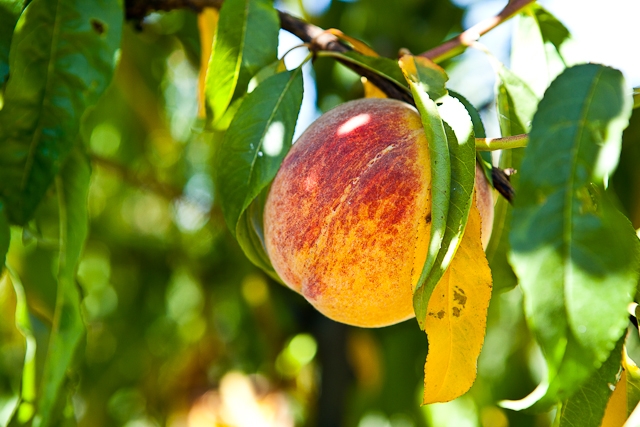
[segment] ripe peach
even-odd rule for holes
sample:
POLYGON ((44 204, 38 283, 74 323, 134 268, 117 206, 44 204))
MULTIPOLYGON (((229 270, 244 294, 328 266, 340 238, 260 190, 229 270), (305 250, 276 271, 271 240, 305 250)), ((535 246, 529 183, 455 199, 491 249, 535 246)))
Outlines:
MULTIPOLYGON (((412 292, 419 278, 426 256, 430 232, 430 156, 420 117, 414 108, 403 102, 387 99, 362 99, 345 103, 323 115, 304 132, 286 157, 272 185, 264 210, 265 246, 275 269, 287 286, 300 293, 323 314, 337 321, 361 327, 378 327, 393 324, 413 317, 412 292)), ((478 194, 482 213, 492 212, 491 191, 482 173, 475 173, 482 189, 478 194)), ((484 215, 483 237, 490 234, 491 220, 484 215)))

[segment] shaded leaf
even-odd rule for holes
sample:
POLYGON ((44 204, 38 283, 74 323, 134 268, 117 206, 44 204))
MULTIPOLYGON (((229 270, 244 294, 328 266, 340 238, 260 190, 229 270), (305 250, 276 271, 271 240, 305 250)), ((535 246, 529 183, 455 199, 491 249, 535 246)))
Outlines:
POLYGON ((42 376, 42 384, 37 412, 33 425, 37 427, 57 425, 59 414, 56 413, 57 403, 60 398, 67 371, 70 367, 79 344, 85 332, 80 306, 80 295, 75 278, 77 267, 88 230, 88 220, 87 199, 90 175, 90 165, 87 157, 77 149, 72 152, 56 182, 59 204, 60 246, 58 269, 58 286, 54 316, 45 365, 42 376))
POLYGON ((301 67, 291 71, 280 73, 268 78, 246 97, 240 107, 223 139, 218 160, 218 178, 222 208, 227 224, 235 236, 240 217, 252 201, 269 183, 274 177, 284 157, 290 148, 301 102, 303 89, 301 67))
POLYGON ((35 209, 77 140, 81 118, 89 106, 93 105, 111 81, 115 63, 115 55, 120 43, 123 21, 123 12, 120 3, 106 0, 87 2, 80 0, 33 0, 22 14, 12 41, 10 62, 11 76, 6 87, 4 109, 0 111, 0 195, 7 201, 8 216, 11 222, 23 224, 31 218, 35 209))
POLYGON ((18 20, 24 6, 24 0, 0 0, 0 83, 1 85, 9 74, 9 56, 11 41, 15 26, 18 20))
POLYGON ((559 423, 559 427, 567 427, 578 426, 582 427, 617 426, 621 426, 627 418, 626 403, 626 382, 624 378, 618 376, 621 369, 621 357, 624 338, 621 338, 607 360, 591 376, 577 392, 562 405, 559 423), (614 386, 616 391, 611 393, 614 386), (620 423, 614 421, 622 419, 620 423), (605 416, 607 421, 602 421, 605 416))
POLYGON ((606 178, 615 168, 619 156, 621 134, 628 121, 631 105, 621 73, 610 68, 591 64, 569 68, 551 84, 540 104, 533 122, 530 139, 521 167, 520 192, 514 204, 510 259, 524 292, 526 318, 542 349, 548 368, 548 378, 535 393, 510 407, 524 408, 541 399, 536 405, 536 409, 546 409, 556 401, 567 399, 607 358, 627 324, 626 307, 635 291, 638 280, 638 240, 630 223, 615 207, 604 188, 606 178))
POLYGON ((234 93, 241 97, 246 92, 249 81, 260 69, 276 60, 278 40, 278 33, 280 26, 278 16, 271 1, 265 0, 232 0, 224 2, 221 8, 206 78, 205 91, 207 102, 211 110, 213 123, 220 119, 234 98, 234 93))
POLYGON ((429 302, 425 323, 425 329, 429 342, 429 350, 425 366, 425 384, 423 404, 450 401, 464 394, 472 385, 476 377, 477 361, 484 341, 487 311, 491 295, 491 273, 485 257, 481 242, 481 223, 479 211, 473 202, 467 226, 460 245, 448 269, 435 289, 429 302))

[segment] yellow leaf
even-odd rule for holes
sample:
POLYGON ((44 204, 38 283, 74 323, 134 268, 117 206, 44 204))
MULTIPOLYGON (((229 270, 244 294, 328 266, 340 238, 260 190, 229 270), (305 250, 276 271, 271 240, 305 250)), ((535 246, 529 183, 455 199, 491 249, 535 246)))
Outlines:
POLYGON ((623 370, 619 380, 614 390, 611 395, 607 404, 602 422, 601 427, 621 427, 624 425, 627 418, 627 378, 626 370, 623 370))
POLYGON ((203 118, 206 116, 205 103, 205 79, 209 61, 211 55, 213 40, 219 16, 218 10, 213 8, 205 8, 198 16, 198 25, 200 37, 201 51, 201 59, 198 84, 198 117, 203 118))
POLYGON ((325 31, 334 35, 340 39, 347 42, 352 45, 353 50, 359 53, 370 56, 377 57, 380 55, 362 41, 346 35, 341 31, 335 28, 331 28, 325 31))
POLYGON ((387 98, 386 94, 376 86, 369 81, 366 77, 360 77, 363 84, 365 98, 387 98))
POLYGON ((429 349, 425 366, 425 383, 423 404, 451 401, 467 392, 476 378, 477 362, 483 343, 485 334, 487 311, 491 295, 492 283, 491 273, 481 242, 481 220, 476 204, 472 203, 469 219, 459 247, 448 269, 434 290, 429 301, 425 326, 429 344, 429 349))

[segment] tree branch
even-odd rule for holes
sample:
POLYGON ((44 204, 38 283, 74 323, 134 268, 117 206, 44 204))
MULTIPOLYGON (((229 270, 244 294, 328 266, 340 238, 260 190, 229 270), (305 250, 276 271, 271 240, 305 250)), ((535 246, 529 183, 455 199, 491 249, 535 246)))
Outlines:
MULTIPOLYGON (((296 36, 309 45, 312 52, 323 51, 331 51, 343 53, 352 49, 340 41, 338 37, 315 25, 311 24, 282 11, 278 11, 282 29, 286 30, 296 36)), ((435 60, 442 60, 465 50, 467 41, 471 39, 471 34, 483 34, 508 19, 535 0, 512 0, 499 15, 491 19, 480 23, 440 46, 420 55, 435 60)), ((153 11, 165 11, 182 8, 186 8, 198 12, 207 7, 220 8, 224 0, 125 0, 126 17, 130 20, 140 21, 149 13, 153 11)), ((414 100, 407 90, 371 71, 355 64, 337 59, 341 63, 361 76, 365 77, 386 94, 389 98, 398 99, 415 106, 414 100)), ((514 191, 510 184, 507 176, 499 169, 494 167, 493 171, 494 183, 495 188, 509 201, 513 199, 514 191)), ((480 141, 480 146, 487 145, 485 141, 480 141)))
POLYGON ((435 62, 440 62, 455 56, 463 52, 483 35, 502 23, 506 21, 518 13, 527 6, 535 2, 535 0, 511 0, 499 14, 495 16, 482 21, 453 38, 434 48, 419 55, 430 59, 435 62))

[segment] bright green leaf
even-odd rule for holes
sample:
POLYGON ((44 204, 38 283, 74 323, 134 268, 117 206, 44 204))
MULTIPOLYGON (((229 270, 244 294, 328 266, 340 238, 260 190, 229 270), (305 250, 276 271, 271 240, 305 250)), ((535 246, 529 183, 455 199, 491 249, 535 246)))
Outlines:
POLYGON ((88 230, 88 218, 87 199, 91 169, 89 162, 85 155, 76 148, 69 157, 59 177, 55 178, 59 204, 60 246, 58 269, 58 286, 55 311, 42 380, 38 409, 33 426, 38 427, 57 425, 59 414, 56 413, 56 403, 62 398, 61 394, 68 370, 71 365, 78 346, 85 333, 85 328, 80 309, 80 296, 75 277, 78 264, 88 230))
POLYGON ((565 402, 562 406, 558 427, 572 427, 576 426, 585 427, 600 427, 605 411, 607 404, 612 393, 612 386, 615 386, 617 382, 617 377, 621 369, 621 361, 624 338, 621 338, 607 360, 591 376, 574 395, 565 402))
POLYGON ((13 36, 10 59, 11 76, 6 86, 4 109, 0 111, 0 195, 7 202, 8 216, 11 222, 22 224, 29 220, 77 140, 81 118, 89 106, 93 105, 111 81, 121 37, 124 14, 120 2, 105 0, 87 2, 82 0, 33 0, 21 16, 13 36))
POLYGON ((279 19, 271 1, 265 0, 228 0, 223 3, 213 44, 212 53, 207 72, 205 93, 208 105, 211 109, 214 123, 221 118, 234 98, 234 93, 241 97, 246 92, 249 81, 260 69, 275 61, 276 57, 278 41, 279 19))
POLYGON ((617 166, 622 131, 627 124, 631 109, 631 100, 620 72, 600 65, 588 64, 568 69, 552 83, 540 104, 533 122, 529 143, 521 167, 520 190, 514 204, 510 259, 523 290, 527 320, 541 347, 548 366, 548 379, 530 397, 512 406, 522 408, 541 398, 535 408, 544 409, 555 402, 569 398, 607 358, 627 325, 626 307, 635 291, 638 280, 637 266, 639 262, 638 239, 630 223, 615 207, 604 188, 606 179, 617 166))
POLYGON ((240 217, 257 195, 271 182, 290 147, 299 110, 302 100, 303 86, 301 68, 277 74, 267 79, 245 98, 229 127, 222 142, 217 164, 218 178, 223 214, 229 227, 235 235, 240 217))

